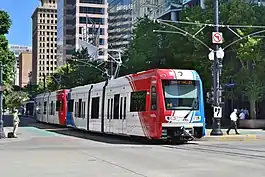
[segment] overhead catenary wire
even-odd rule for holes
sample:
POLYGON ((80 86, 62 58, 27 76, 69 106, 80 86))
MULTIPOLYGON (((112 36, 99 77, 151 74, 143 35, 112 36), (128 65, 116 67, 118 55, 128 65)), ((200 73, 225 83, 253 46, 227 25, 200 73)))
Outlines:
POLYGON ((192 22, 180 21, 162 20, 164 19, 154 19, 157 20, 159 23, 159 21, 163 22, 172 23, 184 24, 193 25, 199 25, 204 26, 215 27, 219 26, 217 27, 225 27, 229 28, 227 27, 234 28, 258 28, 265 29, 265 26, 257 25, 242 25, 226 24, 228 25, 221 24, 217 25, 209 23, 192 22))

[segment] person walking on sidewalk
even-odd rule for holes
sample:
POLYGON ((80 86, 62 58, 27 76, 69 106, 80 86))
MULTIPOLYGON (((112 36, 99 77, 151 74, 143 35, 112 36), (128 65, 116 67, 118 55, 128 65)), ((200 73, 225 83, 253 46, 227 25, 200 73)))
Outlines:
POLYGON ((16 139, 17 138, 16 131, 17 133, 19 123, 20 121, 18 114, 18 110, 16 108, 13 113, 13 135, 16 139))
POLYGON ((232 128, 235 130, 236 134, 239 134, 237 130, 237 122, 238 118, 237 113, 237 109, 233 109, 235 110, 232 112, 230 116, 231 122, 229 128, 226 132, 229 136, 229 133, 232 128))

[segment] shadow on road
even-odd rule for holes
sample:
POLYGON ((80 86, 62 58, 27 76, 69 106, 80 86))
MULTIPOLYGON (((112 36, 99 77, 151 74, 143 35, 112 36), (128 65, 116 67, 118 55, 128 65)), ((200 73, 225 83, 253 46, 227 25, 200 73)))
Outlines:
MULTIPOLYGON (((75 137, 89 140, 94 141, 112 144, 121 144, 142 145, 153 145, 157 144, 161 145, 166 143, 159 141, 153 141, 143 138, 139 137, 135 137, 121 136, 109 134, 103 134, 95 132, 88 132, 84 130, 80 130, 69 128, 63 127, 58 125, 54 125, 42 123, 37 122, 34 118, 30 117, 22 116, 20 116, 20 122, 19 127, 33 127, 44 131, 51 132, 63 135, 75 137)), ((13 120, 12 115, 5 115, 3 116, 4 120, 4 126, 7 127, 12 127, 13 125, 13 120)))

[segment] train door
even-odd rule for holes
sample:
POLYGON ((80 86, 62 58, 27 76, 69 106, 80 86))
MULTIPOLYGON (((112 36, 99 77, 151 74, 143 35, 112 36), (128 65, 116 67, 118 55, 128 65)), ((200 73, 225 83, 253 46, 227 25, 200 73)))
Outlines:
POLYGON ((106 112, 104 112, 105 118, 104 122, 105 126, 105 132, 109 132, 107 133, 113 132, 113 128, 112 121, 111 121, 113 117, 113 96, 109 95, 106 95, 106 100, 105 105, 106 103, 105 109, 106 107, 106 112))
POLYGON ((46 123, 48 123, 48 95, 45 95, 44 97, 44 101, 43 116, 43 120, 42 121, 46 123))
POLYGON ((125 134, 127 134, 127 124, 126 120, 127 108, 128 94, 121 94, 120 97, 120 105, 119 114, 119 118, 121 122, 122 133, 125 134))
POLYGON ((121 95, 122 94, 115 94, 113 97, 113 118, 111 119, 111 123, 113 127, 113 132, 118 134, 122 134, 123 120, 121 119, 122 117, 122 106, 121 102, 123 99, 121 95))

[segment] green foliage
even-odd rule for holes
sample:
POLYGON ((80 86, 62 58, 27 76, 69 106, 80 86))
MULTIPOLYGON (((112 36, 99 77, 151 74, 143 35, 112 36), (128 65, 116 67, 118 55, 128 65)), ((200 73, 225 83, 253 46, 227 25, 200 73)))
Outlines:
POLYGON ((94 68, 93 66, 96 66, 100 63, 94 62, 87 62, 91 59, 87 52, 87 49, 83 49, 78 51, 73 55, 72 60, 68 60, 67 64, 63 66, 57 68, 57 69, 53 75, 47 79, 47 89, 51 91, 52 91, 65 88, 70 88, 83 85, 100 82, 104 80, 102 76, 102 72, 94 68))
MULTIPOLYGON (((144 16, 135 27, 133 34, 133 39, 127 52, 124 61, 128 68, 122 68, 121 75, 146 70, 152 68, 161 68, 196 69, 201 76, 204 84, 205 90, 209 90, 212 84, 211 67, 211 63, 208 58, 209 49, 200 43, 199 41, 188 35, 161 33, 154 33, 153 30, 177 31, 176 29, 156 23, 144 16)), ((265 77, 264 66, 265 66, 264 39, 254 38, 249 38, 237 42, 233 44, 232 42, 239 40, 237 36, 227 28, 219 28, 225 38, 222 48, 232 43, 232 45, 225 50, 225 56, 223 60, 223 72, 221 77, 222 83, 228 83, 230 79, 236 81, 237 87, 233 90, 227 92, 226 97, 233 98, 244 95, 251 99, 260 100, 264 95, 264 89, 263 78, 265 77)), ((232 1, 220 0, 220 24, 257 25, 263 25, 265 22, 265 8, 247 2, 242 0, 234 0, 232 1)), ((183 9, 180 14, 181 21, 195 22, 198 25, 176 24, 172 24, 193 35, 202 28, 202 23, 213 23, 214 15, 214 8, 212 0, 206 0, 206 7, 204 10, 199 7, 187 8, 183 9)), ((215 30, 211 27, 207 27, 195 36, 214 50, 214 46, 211 42, 211 33, 215 30)), ((253 28, 244 28, 236 29, 232 29, 242 36, 247 35, 257 30, 253 28)))
POLYGON ((29 97, 34 97, 39 94, 44 92, 44 87, 43 83, 38 83, 40 84, 36 85, 29 84, 24 87, 23 91, 29 94, 29 97))
POLYGON ((8 108, 12 109, 17 108, 17 110, 20 106, 21 105, 29 98, 27 93, 22 91, 17 91, 15 92, 10 92, 5 98, 5 106, 8 108))
POLYGON ((13 53, 8 49, 8 42, 6 39, 5 34, 7 34, 9 29, 11 25, 11 21, 9 16, 5 11, 1 11, 0 9, 0 62, 2 62, 3 66, 3 84, 6 88, 7 89, 6 93, 12 89, 11 85, 14 77, 14 72, 13 67, 15 63, 15 57, 13 53))
POLYGON ((11 26, 11 22, 10 17, 7 12, 0 10, 0 33, 1 35, 6 34, 7 34, 11 26))

